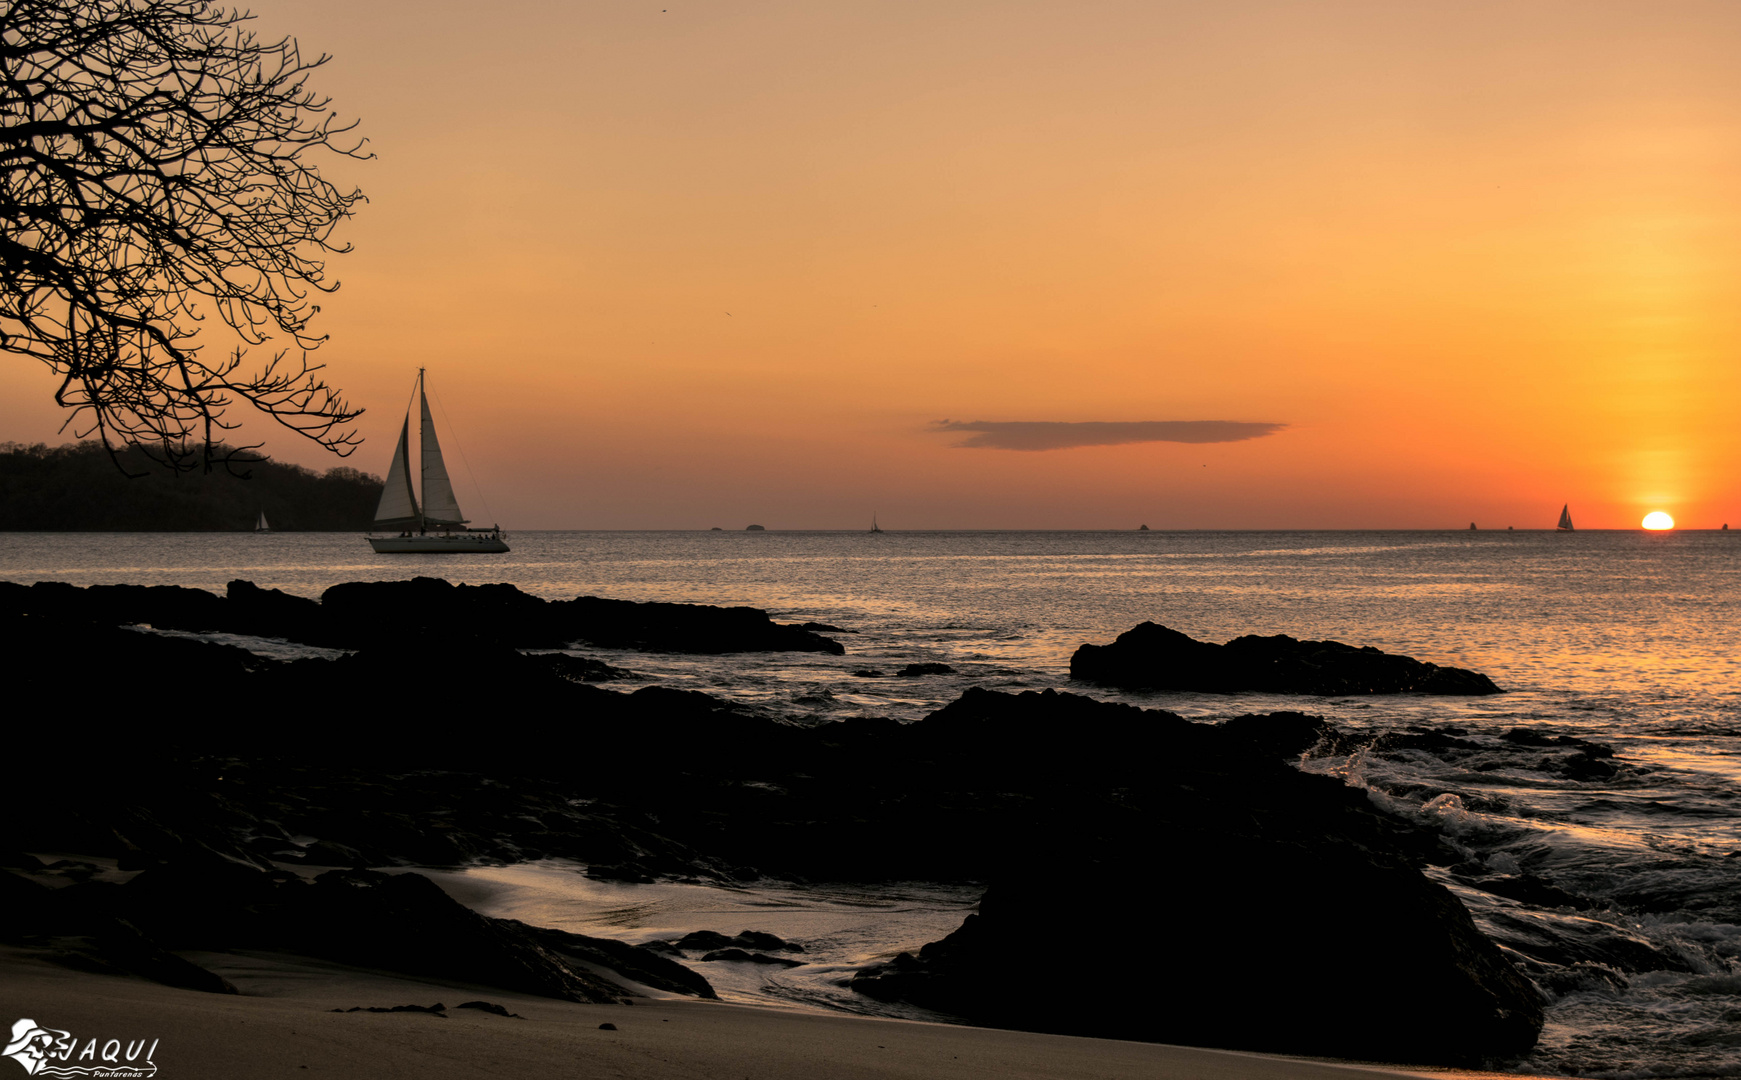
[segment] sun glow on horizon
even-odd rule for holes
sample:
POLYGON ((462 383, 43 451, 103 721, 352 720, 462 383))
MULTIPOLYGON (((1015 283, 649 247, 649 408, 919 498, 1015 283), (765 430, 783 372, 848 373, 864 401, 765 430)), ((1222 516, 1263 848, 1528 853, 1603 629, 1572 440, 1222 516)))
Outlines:
POLYGON ((1661 511, 1652 511, 1645 516, 1641 523, 1643 528, 1647 530, 1658 531, 1671 530, 1676 526, 1673 519, 1668 513, 1661 511))

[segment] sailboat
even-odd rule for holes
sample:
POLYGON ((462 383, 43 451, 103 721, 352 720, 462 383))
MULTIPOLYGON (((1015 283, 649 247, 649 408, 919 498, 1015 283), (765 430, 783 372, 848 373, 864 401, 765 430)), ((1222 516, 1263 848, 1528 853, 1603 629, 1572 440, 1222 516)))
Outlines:
POLYGON ((1569 513, 1569 504, 1564 504, 1556 527, 1557 531, 1574 531, 1573 523, 1569 513))
POLYGON ((420 406, 420 469, 421 505, 412 486, 409 465, 409 425, 412 411, 408 408, 374 520, 374 530, 399 530, 398 535, 385 537, 368 536, 370 545, 376 553, 502 553, 510 551, 498 526, 472 530, 458 505, 435 432, 425 390, 424 369, 419 368, 416 398, 420 406))
POLYGON ((271 530, 262 508, 259 512, 257 522, 254 529, 255 533, 261 533, 270 532, 271 530))
POLYGON ((876 515, 873 512, 873 524, 869 532, 874 534, 883 533, 885 530, 881 530, 877 523, 876 515))

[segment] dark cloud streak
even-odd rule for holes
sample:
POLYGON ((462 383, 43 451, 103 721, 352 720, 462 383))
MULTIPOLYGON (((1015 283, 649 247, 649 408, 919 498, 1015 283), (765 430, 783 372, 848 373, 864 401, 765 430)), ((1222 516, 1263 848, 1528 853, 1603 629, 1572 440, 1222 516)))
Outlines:
POLYGON ((956 447, 1035 451, 1154 442, 1201 444, 1244 441, 1268 436, 1286 428, 1287 424, 1209 420, 1185 421, 1085 422, 1010 421, 1001 422, 940 420, 934 423, 933 430, 971 433, 956 447))

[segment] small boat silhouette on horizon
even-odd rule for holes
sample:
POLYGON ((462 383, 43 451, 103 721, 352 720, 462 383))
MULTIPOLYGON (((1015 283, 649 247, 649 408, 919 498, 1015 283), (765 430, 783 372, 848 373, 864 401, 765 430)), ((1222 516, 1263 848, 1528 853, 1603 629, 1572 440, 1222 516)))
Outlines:
POLYGON ((1574 531, 1573 523, 1569 513, 1569 503, 1564 505, 1555 531, 1574 531))

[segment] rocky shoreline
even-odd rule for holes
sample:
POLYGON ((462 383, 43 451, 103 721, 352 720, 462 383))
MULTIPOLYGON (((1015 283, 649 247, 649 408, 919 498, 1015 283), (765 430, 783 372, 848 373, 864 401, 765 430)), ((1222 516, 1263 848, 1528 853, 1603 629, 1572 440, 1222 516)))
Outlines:
MULTIPOLYGON (((624 879, 984 882, 982 910, 949 938, 854 981, 863 994, 907 1000, 990 1026, 1371 1059, 1460 1064, 1517 1056, 1532 1046, 1542 1022, 1540 994, 1423 867, 1457 861, 1435 831, 1377 809, 1360 791, 1293 767, 1303 751, 1352 736, 1298 712, 1244 717, 1217 725, 1053 691, 1007 694, 975 689, 916 723, 863 719, 800 727, 690 691, 603 689, 613 666, 521 652, 584 640, 603 648, 719 652, 774 648, 841 653, 833 628, 779 626, 760 611, 596 600, 547 603, 508 587, 418 581, 334 586, 318 603, 236 581, 224 598, 187 589, 0 585, 0 625, 23 690, 102 687, 100 701, 127 704, 26 726, 14 760, 34 762, 5 792, 5 888, 30 917, 6 930, 12 939, 189 986, 200 978, 174 964, 177 949, 271 948, 582 1001, 628 1000, 634 984, 707 997, 712 989, 667 955, 473 914, 418 876, 366 868, 570 858, 598 877, 624 879), (131 628, 263 635, 355 652, 336 658, 275 662, 240 648, 131 628), (79 852, 115 860, 125 883, 42 865, 23 852, 79 852), (1084 934, 1083 925, 1122 927, 1117 938, 1084 934), (1104 989, 1089 1009, 1078 986, 1104 989)), ((712 942, 707 952, 801 963, 797 952, 712 942)))

